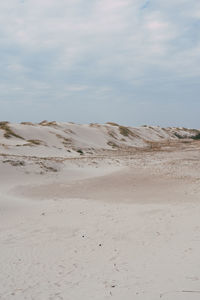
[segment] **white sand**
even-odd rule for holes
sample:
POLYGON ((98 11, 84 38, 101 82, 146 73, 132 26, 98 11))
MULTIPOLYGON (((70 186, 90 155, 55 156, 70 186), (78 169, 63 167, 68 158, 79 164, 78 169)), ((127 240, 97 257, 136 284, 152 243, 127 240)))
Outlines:
POLYGON ((140 151, 124 156, 118 150, 114 156, 106 152, 103 157, 83 158, 60 161, 57 157, 45 160, 28 157, 5 156, 6 148, 0 162, 0 299, 69 300, 135 299, 150 300, 187 300, 200 299, 200 201, 200 151, 199 142, 187 144, 183 143, 177 144, 168 151, 140 151), (12 166, 16 162, 24 161, 25 165, 12 166), (56 168, 56 172, 46 167, 56 168))

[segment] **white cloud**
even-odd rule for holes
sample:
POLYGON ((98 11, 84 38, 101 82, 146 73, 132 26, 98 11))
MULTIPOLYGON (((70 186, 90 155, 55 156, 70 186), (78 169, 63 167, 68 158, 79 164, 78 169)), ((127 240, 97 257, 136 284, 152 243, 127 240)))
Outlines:
MULTIPOLYGON (((40 97, 44 97, 44 90, 48 98, 49 87, 55 97, 64 97, 67 88, 70 93, 75 93, 89 89, 91 97, 104 94, 110 97, 115 96, 114 91, 125 85, 129 86, 126 91, 122 89, 125 97, 130 98, 132 93, 137 96, 133 86, 145 86, 149 81, 162 82, 162 78, 181 80, 199 76, 200 44, 198 21, 200 17, 200 4, 195 0, 188 1, 184 0, 153 1, 131 0, 96 0, 92 1, 84 0, 8 0, 0 2, 0 41, 1 69, 3 74, 1 84, 7 88, 15 86, 31 95, 29 99, 34 99, 35 95, 40 99, 39 93, 43 91, 40 97), (132 85, 134 90, 129 90, 132 85), (41 88, 42 85, 47 88, 41 88)), ((20 96, 26 98, 25 94, 20 96)))
MULTIPOLYGON (((12 47, 20 47, 24 55, 31 56, 34 52, 38 53, 48 51, 54 51, 55 59, 52 63, 54 68, 70 70, 68 69, 77 65, 82 61, 87 60, 92 56, 93 61, 99 66, 99 61, 110 61, 110 65, 116 64, 117 60, 123 64, 125 68, 130 66, 130 62, 134 61, 133 56, 138 55, 140 67, 141 70, 142 59, 146 65, 150 61, 155 60, 155 55, 158 56, 158 61, 161 67, 165 67, 165 61, 161 62, 159 57, 171 55, 170 51, 173 46, 174 40, 185 33, 180 30, 181 25, 174 20, 167 14, 167 10, 171 6, 171 10, 176 3, 164 4, 163 6, 166 10, 144 10, 141 15, 140 9, 141 1, 120 0, 100 1, 96 1, 92 4, 88 4, 88 11, 84 7, 85 1, 78 0, 74 1, 64 0, 59 1, 51 0, 30 0, 22 2, 16 0, 12 1, 7 0, 6 5, 3 1, 0 5, 2 40, 4 44, 12 44, 12 47)), ((179 52, 185 51, 180 48, 179 52)))

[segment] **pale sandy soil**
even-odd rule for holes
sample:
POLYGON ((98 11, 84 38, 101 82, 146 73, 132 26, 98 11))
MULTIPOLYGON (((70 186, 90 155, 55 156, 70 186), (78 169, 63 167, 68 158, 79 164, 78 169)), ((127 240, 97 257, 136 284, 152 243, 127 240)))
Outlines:
POLYGON ((26 165, 13 166, 13 161, 21 161, 21 158, 3 156, 0 165, 0 299, 69 300, 137 299, 144 300, 188 300, 200 299, 200 158, 200 144, 196 142, 187 144, 182 143, 163 151, 139 151, 126 155, 116 152, 114 157, 105 153, 104 157, 71 159, 60 162, 57 158, 44 163, 56 167, 58 172, 45 171, 43 166, 38 170, 38 160, 24 158, 26 165))

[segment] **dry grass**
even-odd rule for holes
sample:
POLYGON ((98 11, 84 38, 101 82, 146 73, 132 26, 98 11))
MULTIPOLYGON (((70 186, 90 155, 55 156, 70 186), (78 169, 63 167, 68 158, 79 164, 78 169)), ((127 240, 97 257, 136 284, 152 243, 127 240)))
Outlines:
POLYGON ((26 141, 33 145, 39 145, 43 144, 43 141, 34 139, 31 139, 26 141))
POLYGON ((99 128, 101 126, 97 123, 90 123, 89 126, 92 127, 99 128))
POLYGON ((24 139, 24 138, 20 136, 13 131, 12 130, 9 126, 9 122, 5 121, 1 122, 0 123, 0 129, 3 130, 4 130, 4 137, 7 138, 15 137, 20 139, 24 139))
POLYGON ((26 125, 35 126, 35 124, 31 122, 21 122, 22 125, 26 125))
POLYGON ((43 169, 43 171, 48 172, 58 172, 58 169, 54 167, 46 165, 44 162, 40 161, 35 163, 40 166, 41 169, 43 169))
POLYGON ((107 142, 107 144, 113 148, 119 148, 119 146, 115 143, 111 141, 107 142))
POLYGON ((119 124, 112 122, 107 122, 106 124, 114 126, 121 126, 119 124))
POLYGON ((72 140, 70 139, 64 138, 62 143, 63 143, 64 146, 67 147, 71 146, 72 142, 72 140))
POLYGON ((10 165, 18 167, 19 166, 23 166, 21 167, 25 166, 25 162, 23 161, 16 160, 18 161, 10 160, 4 160, 3 163, 9 163, 10 165))
POLYGON ((133 137, 137 137, 137 135, 132 132, 128 127, 123 126, 119 126, 119 128, 120 134, 126 137, 132 136, 133 137))
POLYGON ((51 127, 57 126, 57 122, 55 121, 50 121, 50 122, 46 120, 43 121, 38 124, 42 126, 53 126, 51 127))
POLYGON ((56 137, 59 137, 57 138, 62 139, 62 142, 64 146, 68 146, 72 144, 72 140, 68 138, 66 138, 59 134, 56 134, 56 137))
POLYGON ((73 134, 77 134, 75 132, 70 129, 66 129, 62 131, 66 132, 64 133, 70 134, 68 133, 73 134))
POLYGON ((116 133, 114 131, 110 131, 109 129, 108 133, 110 137, 111 136, 113 139, 117 139, 116 133))

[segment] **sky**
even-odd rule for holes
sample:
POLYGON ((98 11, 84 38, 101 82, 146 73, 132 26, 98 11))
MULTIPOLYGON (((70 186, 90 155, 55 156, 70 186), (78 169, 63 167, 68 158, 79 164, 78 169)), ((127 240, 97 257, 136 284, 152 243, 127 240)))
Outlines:
POLYGON ((200 0, 194 0, 44 0, 7 0, 0 3, 0 120, 7 120, 11 122, 53 120, 65 122, 71 121, 79 123, 87 123, 94 122, 103 123, 111 121, 130 126, 137 126, 146 124, 164 126, 181 126, 193 128, 200 128, 200 10, 200 0))

